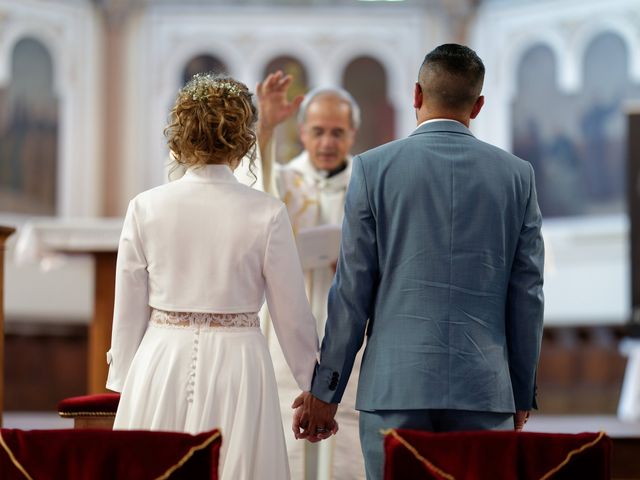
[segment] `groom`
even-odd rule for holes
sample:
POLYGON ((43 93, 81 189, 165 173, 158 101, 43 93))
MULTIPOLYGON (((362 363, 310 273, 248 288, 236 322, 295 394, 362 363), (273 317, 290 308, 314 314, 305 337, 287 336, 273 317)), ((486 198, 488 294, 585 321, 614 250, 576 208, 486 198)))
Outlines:
POLYGON ((473 50, 457 44, 441 45, 425 56, 413 94, 418 126, 408 138, 393 142, 355 157, 346 201, 341 252, 336 275, 329 296, 327 327, 311 390, 296 398, 295 436, 316 441, 335 431, 333 418, 349 378, 355 355, 367 338, 358 387, 356 407, 360 412, 360 432, 368 479, 382 479, 384 458, 382 429, 401 428, 435 431, 498 429, 522 429, 531 408, 536 408, 535 381, 542 331, 543 305, 543 244, 533 169, 529 163, 475 138, 468 128, 483 106, 484 65, 473 50))

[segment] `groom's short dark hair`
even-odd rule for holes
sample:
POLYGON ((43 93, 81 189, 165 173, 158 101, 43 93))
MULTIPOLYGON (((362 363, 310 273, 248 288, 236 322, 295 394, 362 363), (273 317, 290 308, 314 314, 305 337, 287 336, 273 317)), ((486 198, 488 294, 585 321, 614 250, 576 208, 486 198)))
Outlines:
POLYGON ((420 69, 418 81, 428 101, 436 102, 440 107, 452 110, 458 110, 473 105, 482 91, 485 69, 483 62, 473 50, 468 47, 457 44, 444 44, 437 47, 426 55, 420 69))

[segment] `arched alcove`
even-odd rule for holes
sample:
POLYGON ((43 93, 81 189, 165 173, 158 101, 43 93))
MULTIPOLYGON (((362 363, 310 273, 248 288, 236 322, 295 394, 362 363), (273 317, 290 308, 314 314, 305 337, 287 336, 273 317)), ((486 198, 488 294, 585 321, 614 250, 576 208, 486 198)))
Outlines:
POLYGON ((585 50, 582 66, 580 88, 575 92, 560 91, 555 81, 557 65, 551 52, 547 47, 535 46, 526 51, 519 62, 516 94, 512 106, 512 136, 514 153, 531 162, 535 169, 540 203, 543 215, 547 217, 559 217, 623 213, 624 209, 624 183, 626 134, 624 105, 627 101, 640 98, 640 86, 630 80, 628 64, 629 54, 624 41, 615 33, 605 32, 593 38, 585 50))
POLYGON ((571 115, 566 119, 567 105, 562 103, 565 99, 559 91, 557 83, 557 66, 555 57, 549 46, 538 44, 530 47, 522 56, 517 69, 516 92, 512 106, 512 124, 511 128, 513 152, 532 164, 535 172, 540 206, 545 216, 569 215, 579 213, 581 206, 576 196, 570 194, 572 189, 559 187, 573 181, 574 175, 570 172, 566 172, 566 163, 575 162, 572 158, 575 147, 570 143, 566 143, 566 133, 565 128, 571 120, 571 115), (562 157, 549 155, 549 145, 555 141, 562 157), (558 198, 565 192, 569 194, 566 198, 558 198), (559 147, 564 142, 565 147, 561 153, 559 147))
POLYGON ((359 153, 392 140, 395 138, 395 111, 387 96, 387 84, 388 80, 385 68, 379 61, 371 57, 363 56, 354 59, 348 64, 343 73, 343 87, 352 94, 360 106, 362 115, 362 122, 353 149, 353 153, 359 153))
POLYGON ((11 64, 11 79, 7 86, 0 90, 0 210, 4 212, 37 215, 55 215, 57 208, 58 160, 58 101, 54 92, 53 65, 50 53, 42 43, 32 38, 26 37, 16 43, 12 53, 11 64))
MULTIPOLYGON (((287 74, 292 75, 293 79, 292 83, 289 89, 289 99, 295 98, 298 95, 305 94, 309 88, 309 81, 306 67, 301 61, 294 57, 289 55, 282 55, 271 59, 265 67, 262 77, 264 79, 269 73, 274 73, 279 70, 287 74)), ((301 151, 302 147, 299 138, 296 118, 292 117, 283 123, 275 132, 275 140, 277 144, 277 161, 285 163, 292 159, 301 151)))
POLYGON ((596 213, 624 213, 626 156, 626 147, 627 141, 625 105, 628 101, 640 99, 640 85, 631 81, 629 73, 629 52, 623 39, 616 33, 604 32, 595 37, 589 44, 585 52, 583 67, 583 91, 578 104, 577 119, 580 130, 580 140, 579 144, 582 154, 583 175, 586 186, 590 207, 596 213))
POLYGON ((198 73, 205 73, 209 72, 220 73, 228 73, 228 66, 221 60, 214 56, 206 54, 202 54, 194 57, 189 60, 183 69, 182 82, 184 84, 194 75, 198 73))

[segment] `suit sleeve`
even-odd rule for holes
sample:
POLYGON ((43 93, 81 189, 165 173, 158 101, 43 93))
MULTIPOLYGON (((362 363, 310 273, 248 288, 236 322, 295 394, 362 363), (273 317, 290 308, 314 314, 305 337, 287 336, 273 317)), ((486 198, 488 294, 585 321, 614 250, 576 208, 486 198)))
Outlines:
POLYGON ((148 286, 148 278, 147 263, 144 253, 136 217, 134 200, 129 205, 124 222, 119 243, 116 268, 115 298, 111 348, 107 354, 109 369, 107 384, 108 389, 119 392, 122 390, 129 368, 147 327, 150 314, 148 286))
POLYGON ((506 328, 508 347, 510 373, 516 410, 529 410, 537 407, 535 396, 536 371, 539 358, 542 335, 544 302, 543 286, 544 245, 541 233, 541 214, 538 205, 533 168, 529 164, 530 176, 530 189, 523 222, 512 266, 508 290, 506 312, 506 328))
POLYGON ((310 388, 313 371, 318 354, 318 339, 315 321, 304 288, 304 279, 288 215, 284 204, 273 219, 267 242, 263 272, 266 284, 266 299, 273 325, 285 358, 300 389, 307 392, 310 388))
POLYGON ((356 156, 353 161, 353 171, 346 197, 340 252, 336 274, 329 293, 328 306, 328 314, 319 363, 316 368, 311 391, 314 396, 328 403, 339 403, 346 387, 356 355, 363 343, 367 322, 371 315, 379 274, 375 218, 369 203, 367 185, 361 158, 356 156))

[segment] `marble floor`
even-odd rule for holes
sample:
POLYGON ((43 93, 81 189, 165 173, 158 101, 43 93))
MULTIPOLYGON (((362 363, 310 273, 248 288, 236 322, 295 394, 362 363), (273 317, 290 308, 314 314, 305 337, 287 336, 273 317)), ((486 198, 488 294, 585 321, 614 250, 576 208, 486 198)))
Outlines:
POLYGON ((36 412, 30 411, 26 412, 14 411, 5 411, 3 414, 3 420, 2 424, 3 428, 9 428, 26 430, 41 429, 62 429, 73 428, 73 419, 62 418, 55 412, 36 412))
POLYGON ((570 433, 593 432, 605 431, 610 437, 635 437, 640 438, 640 421, 632 422, 626 422, 620 421, 615 415, 537 415, 534 413, 528 422, 526 427, 526 431, 537 432, 560 433, 570 433))
MULTIPOLYGON (((539 415, 533 414, 526 427, 526 431, 537 432, 562 433, 577 433, 589 431, 604 431, 611 437, 640 437, 640 422, 622 422, 612 415, 539 415)), ((3 428, 15 428, 27 430, 36 429, 64 429, 73 427, 73 420, 60 418, 55 412, 31 412, 9 411, 3 413, 3 428)))

